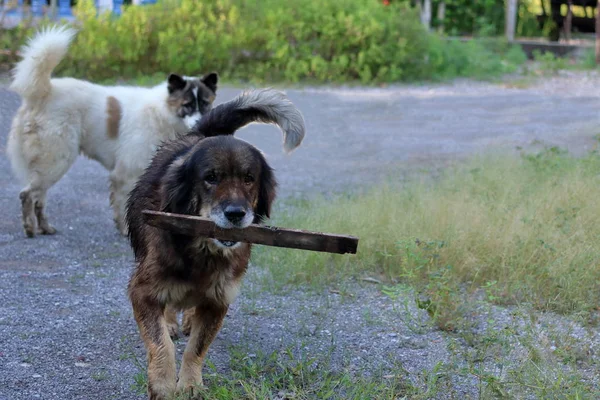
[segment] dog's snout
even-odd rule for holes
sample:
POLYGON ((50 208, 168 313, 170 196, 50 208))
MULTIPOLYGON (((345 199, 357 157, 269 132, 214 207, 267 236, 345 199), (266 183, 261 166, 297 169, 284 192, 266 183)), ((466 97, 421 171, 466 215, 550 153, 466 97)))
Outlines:
POLYGON ((230 205, 225 208, 224 213, 225 217, 231 222, 235 224, 238 223, 245 217, 246 213, 245 209, 241 206, 230 205))

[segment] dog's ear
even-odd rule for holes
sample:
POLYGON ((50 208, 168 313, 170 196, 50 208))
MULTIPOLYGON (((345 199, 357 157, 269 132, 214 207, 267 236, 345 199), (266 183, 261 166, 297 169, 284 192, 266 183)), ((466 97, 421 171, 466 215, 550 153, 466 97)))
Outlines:
POLYGON ((201 80, 206 86, 214 92, 216 93, 217 89, 218 78, 218 74, 216 72, 212 72, 202 77, 201 80))
POLYGON ((186 82, 184 78, 179 75, 175 74, 170 74, 168 78, 168 90, 170 94, 176 91, 181 90, 186 86, 186 82))
POLYGON ((261 155, 261 173, 259 179, 259 191, 257 205, 255 211, 255 218, 254 223, 260 223, 266 218, 270 218, 271 207, 276 195, 276 191, 277 183, 274 176, 272 168, 268 164, 265 159, 261 155))
POLYGON ((160 210, 164 212, 183 214, 197 214, 199 203, 198 199, 194 192, 194 181, 193 177, 194 171, 193 165, 187 160, 177 160, 170 165, 168 170, 162 180, 161 189, 161 199, 160 210))

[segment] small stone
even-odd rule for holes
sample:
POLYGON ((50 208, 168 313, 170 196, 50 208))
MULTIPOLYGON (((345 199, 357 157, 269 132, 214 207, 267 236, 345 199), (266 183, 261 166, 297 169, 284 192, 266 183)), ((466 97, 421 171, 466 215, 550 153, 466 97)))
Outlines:
POLYGON ((34 378, 40 378, 43 376, 39 374, 35 374, 31 376, 34 378))
POLYGON ((77 367, 83 367, 81 368, 89 367, 90 365, 89 363, 81 362, 76 362, 75 365, 77 367))

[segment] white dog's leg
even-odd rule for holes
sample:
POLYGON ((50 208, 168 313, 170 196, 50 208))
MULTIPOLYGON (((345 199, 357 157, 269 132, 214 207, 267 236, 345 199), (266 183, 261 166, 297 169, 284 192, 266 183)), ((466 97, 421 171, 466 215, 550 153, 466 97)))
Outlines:
POLYGON ((19 197, 21 201, 22 211, 22 218, 23 228, 27 236, 31 238, 35 236, 37 229, 37 220, 34 209, 34 201, 31 195, 31 189, 29 185, 20 192, 19 197))
POLYGON ((35 214, 37 219, 39 229, 41 233, 47 235, 51 235, 56 233, 56 229, 50 225, 44 212, 45 208, 46 194, 46 190, 40 191, 36 198, 34 205, 35 214))
POLYGON ((113 217, 117 230, 123 235, 127 235, 127 226, 125 221, 126 205, 129 193, 133 188, 134 183, 132 183, 132 179, 123 175, 123 169, 118 166, 110 173, 110 202, 113 209, 113 217))
POLYGON ((57 232, 55 228, 51 226, 45 214, 46 189, 37 185, 35 181, 34 181, 20 192, 20 198, 22 206, 22 211, 23 227, 28 237, 34 237, 39 227, 39 233, 47 235, 51 235, 57 232))
POLYGON ((41 127, 30 123, 29 130, 15 130, 14 135, 11 139, 10 155, 18 174, 28 184, 20 193, 22 208, 23 227, 28 237, 34 237, 39 229, 42 234, 56 234, 56 229, 51 226, 45 214, 46 191, 60 180, 74 162, 79 152, 78 139, 76 131, 72 129, 64 129, 60 133, 44 132, 44 136, 40 134, 41 127))

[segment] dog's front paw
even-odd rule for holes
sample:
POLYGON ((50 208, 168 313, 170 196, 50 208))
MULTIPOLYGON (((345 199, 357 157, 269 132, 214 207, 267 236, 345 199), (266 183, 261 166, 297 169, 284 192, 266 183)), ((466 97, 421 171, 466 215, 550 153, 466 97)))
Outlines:
POLYGON ((203 398, 198 396, 202 394, 203 390, 202 389, 206 387, 203 384, 202 378, 200 378, 200 381, 192 383, 192 382, 185 383, 180 381, 177 386, 178 399, 193 400, 203 398))
POLYGON ((148 395, 149 400, 166 400, 166 398, 158 394, 159 393, 151 392, 149 391, 148 395))
POLYGON ((175 382, 169 382, 167 385, 165 381, 153 382, 149 381, 148 386, 148 398, 151 400, 168 400, 179 399, 176 395, 176 387, 175 382))
POLYGON ((161 393, 159 393, 150 389, 149 388, 148 395, 149 400, 166 400, 170 398, 166 396, 161 393))

